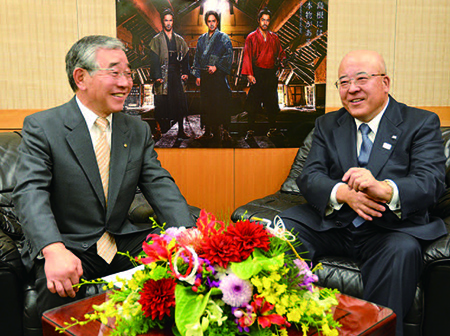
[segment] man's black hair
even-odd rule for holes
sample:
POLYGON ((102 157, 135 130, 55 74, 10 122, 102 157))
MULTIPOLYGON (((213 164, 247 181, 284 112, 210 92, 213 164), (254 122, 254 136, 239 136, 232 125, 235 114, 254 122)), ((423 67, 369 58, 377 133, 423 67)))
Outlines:
POLYGON ((206 24, 207 24, 207 20, 210 15, 216 16, 214 17, 216 18, 218 25, 220 22, 219 15, 216 11, 212 10, 208 10, 210 11, 207 11, 204 17, 205 23, 206 24))
POLYGON ((258 14, 258 23, 263 15, 269 15, 271 19, 272 14, 270 10, 266 7, 261 10, 260 11, 258 14))
POLYGON ((171 15, 173 20, 174 16, 174 14, 172 10, 168 8, 166 9, 162 12, 160 16, 161 22, 164 26, 164 17, 167 15, 171 15))

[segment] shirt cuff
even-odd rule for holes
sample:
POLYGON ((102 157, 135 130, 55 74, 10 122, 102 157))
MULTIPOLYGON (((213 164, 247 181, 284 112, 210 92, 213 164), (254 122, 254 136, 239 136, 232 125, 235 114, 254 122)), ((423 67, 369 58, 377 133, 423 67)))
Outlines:
POLYGON ((396 215, 400 217, 401 213, 400 212, 401 206, 400 201, 398 188, 394 181, 390 180, 391 179, 386 179, 385 182, 389 184, 393 190, 391 201, 387 204, 390 210, 394 212, 396 215))
POLYGON ((327 210, 326 211, 326 215, 328 215, 332 213, 333 211, 337 211, 341 209, 343 205, 343 203, 340 203, 338 202, 336 197, 339 186, 344 184, 346 183, 338 182, 333 188, 331 192, 330 197, 328 204, 327 210))

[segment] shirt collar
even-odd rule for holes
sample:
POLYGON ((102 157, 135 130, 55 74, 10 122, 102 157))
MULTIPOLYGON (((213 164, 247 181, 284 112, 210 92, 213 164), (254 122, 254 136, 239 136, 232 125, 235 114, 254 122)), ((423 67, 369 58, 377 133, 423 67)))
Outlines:
MULTIPOLYGON (((372 119, 372 120, 367 123, 366 123, 374 134, 375 135, 376 135, 381 119, 385 112, 389 103, 389 97, 388 100, 385 106, 384 107, 379 114, 372 119)), ((356 129, 358 130, 360 125, 365 122, 363 122, 361 121, 355 118, 354 118, 356 125, 356 129)))
MULTIPOLYGON (((84 105, 79 99, 76 95, 76 101, 84 118, 88 128, 90 130, 99 116, 91 110, 84 105)), ((105 118, 109 121, 109 126, 111 130, 112 128, 112 113, 105 118)))

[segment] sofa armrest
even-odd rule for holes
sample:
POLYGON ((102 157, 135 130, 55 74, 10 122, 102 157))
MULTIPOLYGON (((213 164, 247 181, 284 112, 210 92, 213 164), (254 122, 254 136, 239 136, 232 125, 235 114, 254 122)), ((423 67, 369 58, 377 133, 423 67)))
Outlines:
MULTIPOLYGON (((438 239, 427 246, 424 252, 424 268, 430 267, 436 263, 447 263, 450 267, 450 234, 447 233, 446 235, 438 239)), ((446 217, 444 220, 446 224, 448 232, 450 230, 450 217, 446 217)))
POLYGON ((306 201, 302 195, 286 193, 279 191, 263 198, 257 199, 237 208, 231 216, 232 221, 235 222, 242 219, 248 219, 255 217, 272 221, 276 215, 277 215, 281 212, 299 204, 304 204, 306 201))
POLYGON ((23 264, 21 258, 18 248, 14 240, 4 232, 0 228, 0 266, 3 268, 8 269, 20 279, 24 279, 26 275, 26 272, 23 264))

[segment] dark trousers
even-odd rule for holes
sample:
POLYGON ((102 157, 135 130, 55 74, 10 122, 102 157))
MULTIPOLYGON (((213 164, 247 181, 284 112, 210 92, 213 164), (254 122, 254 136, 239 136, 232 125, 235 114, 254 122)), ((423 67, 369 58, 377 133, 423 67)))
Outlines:
POLYGON ((201 70, 201 77, 200 87, 201 95, 202 124, 209 128, 212 128, 215 132, 221 124, 226 130, 230 121, 230 109, 229 109, 231 98, 231 93, 225 73, 218 69, 211 75, 207 71, 201 70))
MULTIPOLYGON (((107 275, 127 270, 133 267, 128 257, 117 254, 109 265, 97 254, 96 243, 85 252, 81 253, 72 251, 82 262, 83 272, 82 278, 89 280, 100 278, 107 275)), ((36 278, 35 284, 38 296, 37 300, 37 308, 39 317, 47 310, 56 307, 78 300, 86 296, 86 285, 81 287, 75 298, 66 297, 65 299, 56 294, 52 294, 47 287, 47 281, 44 269, 45 259, 35 261, 34 269, 36 278)), ((137 256, 142 250, 142 245, 151 230, 130 234, 123 236, 115 236, 117 247, 119 252, 129 252, 133 256, 137 256)))
POLYGON ((344 256, 349 257, 359 262, 364 288, 363 299, 392 309, 397 315, 396 336, 403 336, 403 319, 408 312, 413 302, 417 285, 422 269, 422 246, 419 240, 407 234, 389 230, 374 226, 370 222, 366 222, 356 229, 352 224, 346 228, 317 232, 306 226, 294 221, 283 218, 284 222, 288 230, 294 230, 302 244, 298 249, 306 254, 302 256, 313 261, 322 256, 344 256))
POLYGON ((278 79, 276 75, 276 69, 265 69, 253 66, 253 70, 256 83, 251 86, 249 91, 245 105, 245 108, 248 114, 248 128, 253 129, 257 113, 261 110, 261 105, 264 106, 264 109, 267 114, 270 128, 276 128, 276 122, 277 116, 280 110, 278 103, 278 95, 277 91, 278 85, 278 79))
POLYGON ((167 95, 155 95, 155 119, 160 125, 162 133, 166 133, 171 127, 170 121, 173 120, 179 123, 179 132, 183 130, 183 118, 188 115, 188 110, 187 101, 181 78, 180 68, 176 65, 170 65, 168 72, 168 90, 167 95))

